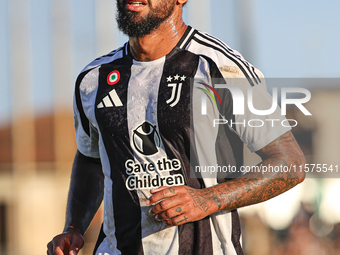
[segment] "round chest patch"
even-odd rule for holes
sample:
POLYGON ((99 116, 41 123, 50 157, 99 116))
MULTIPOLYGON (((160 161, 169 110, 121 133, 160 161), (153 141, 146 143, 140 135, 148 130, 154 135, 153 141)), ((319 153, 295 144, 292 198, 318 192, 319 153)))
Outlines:
POLYGON ((107 81, 109 85, 113 85, 117 83, 120 79, 120 75, 119 71, 115 70, 116 71, 112 71, 109 75, 108 74, 107 81))

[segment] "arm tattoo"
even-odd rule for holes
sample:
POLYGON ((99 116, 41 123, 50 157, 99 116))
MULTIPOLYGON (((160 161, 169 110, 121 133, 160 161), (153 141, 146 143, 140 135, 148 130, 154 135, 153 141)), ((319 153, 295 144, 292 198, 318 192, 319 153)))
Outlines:
MULTIPOLYGON (((265 201, 282 193, 293 187, 303 180, 303 176, 300 176, 293 172, 274 172, 270 173, 255 172, 251 173, 247 173, 244 177, 230 180, 222 184, 207 188, 201 191, 204 199, 197 200, 195 196, 191 193, 190 193, 196 203, 204 207, 201 201, 205 199, 212 201, 217 206, 218 210, 233 210, 245 206, 265 201)), ((287 166, 295 164, 297 165, 304 164, 304 157, 293 136, 288 132, 277 139, 259 151, 258 152, 263 161, 259 165, 259 167, 271 165, 274 166, 287 166)))

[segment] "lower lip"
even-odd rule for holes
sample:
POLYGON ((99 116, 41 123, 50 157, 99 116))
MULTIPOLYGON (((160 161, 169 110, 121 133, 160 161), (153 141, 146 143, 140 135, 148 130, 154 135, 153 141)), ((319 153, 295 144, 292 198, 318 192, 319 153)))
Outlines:
POLYGON ((130 11, 137 12, 141 11, 145 6, 145 5, 134 6, 130 4, 128 4, 126 5, 128 10, 130 11))

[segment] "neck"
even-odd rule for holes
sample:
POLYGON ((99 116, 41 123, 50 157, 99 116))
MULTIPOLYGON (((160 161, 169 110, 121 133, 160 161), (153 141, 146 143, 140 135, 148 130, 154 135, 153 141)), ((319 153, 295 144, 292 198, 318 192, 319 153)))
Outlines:
POLYGON ((168 54, 177 44, 185 32, 187 25, 182 21, 182 12, 175 12, 166 20, 155 30, 148 35, 141 37, 129 37, 130 48, 133 58, 138 61, 150 61, 158 59, 168 54))

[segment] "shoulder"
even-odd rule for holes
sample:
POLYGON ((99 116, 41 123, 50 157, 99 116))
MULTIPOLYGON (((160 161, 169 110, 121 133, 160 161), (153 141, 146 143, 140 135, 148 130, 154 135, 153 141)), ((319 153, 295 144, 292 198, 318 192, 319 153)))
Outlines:
POLYGON ((76 81, 76 88, 78 89, 84 81, 84 80, 88 80, 92 81, 96 80, 96 77, 98 73, 98 69, 103 65, 108 64, 112 62, 122 58, 127 55, 127 52, 128 42, 121 47, 117 49, 112 51, 107 54, 97 58, 91 62, 87 65, 85 67, 79 74, 76 81))
POLYGON ((85 67, 81 72, 80 74, 81 74, 88 71, 105 64, 112 62, 125 56, 127 51, 128 43, 125 43, 123 46, 110 52, 107 54, 97 58, 91 62, 87 65, 85 67))
POLYGON ((208 33, 197 30, 191 27, 186 33, 179 46, 184 49, 208 59, 214 63, 224 77, 229 78, 246 78, 251 85, 259 84, 264 77, 261 71, 256 68, 248 61, 236 50, 233 49, 221 40, 216 37, 211 35, 208 33))

